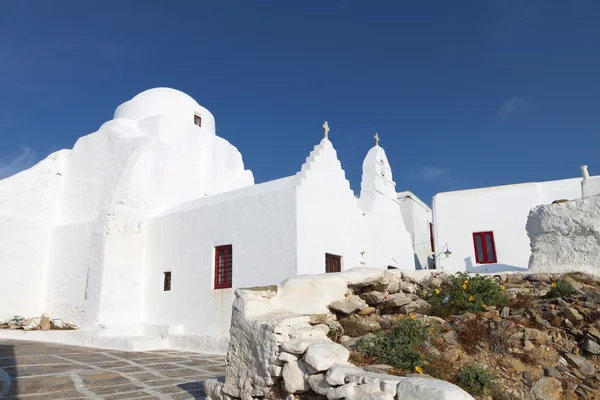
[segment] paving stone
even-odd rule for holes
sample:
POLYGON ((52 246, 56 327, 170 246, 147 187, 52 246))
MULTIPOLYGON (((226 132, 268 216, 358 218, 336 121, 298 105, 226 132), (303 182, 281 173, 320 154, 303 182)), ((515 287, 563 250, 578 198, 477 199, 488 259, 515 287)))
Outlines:
MULTIPOLYGON (((94 387, 85 387, 89 390, 95 394, 104 397, 107 395, 113 395, 125 393, 130 392, 140 391, 144 389, 143 387, 131 383, 124 385, 117 385, 94 387)), ((151 394, 149 393, 142 393, 142 395, 147 394, 151 394)))
POLYGON ((50 376, 46 377, 36 377, 24 379, 18 379, 17 384, 17 394, 23 395, 26 394, 39 394, 75 390, 75 386, 70 376, 50 376))

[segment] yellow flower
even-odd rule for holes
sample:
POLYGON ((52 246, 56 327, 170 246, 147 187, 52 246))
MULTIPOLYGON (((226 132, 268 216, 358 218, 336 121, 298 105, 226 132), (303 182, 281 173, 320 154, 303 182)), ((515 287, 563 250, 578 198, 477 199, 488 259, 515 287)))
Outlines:
POLYGON ((474 301, 474 296, 470 296, 468 300, 469 301, 474 301))
POLYGON ((416 366, 415 369, 416 372, 420 374, 423 374, 423 371, 421 367, 420 366, 416 366))
POLYGON ((551 286, 554 287, 558 286, 557 285, 556 281, 555 283, 554 281, 551 286))
POLYGON ((505 289, 504 285, 499 285, 499 287, 501 291, 505 290, 505 289))
POLYGON ((440 290, 437 288, 436 287, 435 292, 436 294, 440 294, 440 290))
POLYGON ((421 296, 425 295, 425 293, 426 292, 422 291, 420 293, 421 296))
POLYGON ((482 308, 485 309, 487 309, 487 306, 484 304, 482 304, 482 308))
POLYGON ((416 320, 416 318, 411 312, 409 315, 412 320, 416 320))
POLYGON ((463 290, 466 290, 467 289, 467 285, 465 284, 462 285, 463 290))
POLYGON ((430 327, 429 330, 431 332, 432 332, 436 329, 434 327, 430 327))
POLYGON ((469 283, 468 282, 468 280, 466 280, 462 283, 465 284, 469 283))

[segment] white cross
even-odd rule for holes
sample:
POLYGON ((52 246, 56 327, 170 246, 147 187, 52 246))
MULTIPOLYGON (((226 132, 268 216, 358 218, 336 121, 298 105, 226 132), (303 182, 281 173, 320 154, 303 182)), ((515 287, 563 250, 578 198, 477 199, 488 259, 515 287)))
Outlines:
POLYGON ((330 130, 329 126, 327 121, 326 120, 322 126, 324 130, 324 138, 327 139, 328 139, 328 134, 330 130))
POLYGON ((374 139, 375 137, 376 146, 380 145, 379 144, 379 141, 380 139, 377 132, 376 134, 375 132, 374 139))

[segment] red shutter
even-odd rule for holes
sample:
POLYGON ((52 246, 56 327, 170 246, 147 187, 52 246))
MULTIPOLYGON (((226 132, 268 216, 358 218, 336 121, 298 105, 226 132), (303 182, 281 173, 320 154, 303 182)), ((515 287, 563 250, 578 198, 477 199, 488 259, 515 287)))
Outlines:
POLYGON ((493 232, 481 232, 473 233, 473 237, 475 254, 476 263, 481 264, 488 264, 497 263, 496 251, 494 237, 493 232))
POLYGON ((223 246, 219 246, 215 248, 215 274, 214 289, 224 289, 232 287, 232 245, 225 245, 223 246))

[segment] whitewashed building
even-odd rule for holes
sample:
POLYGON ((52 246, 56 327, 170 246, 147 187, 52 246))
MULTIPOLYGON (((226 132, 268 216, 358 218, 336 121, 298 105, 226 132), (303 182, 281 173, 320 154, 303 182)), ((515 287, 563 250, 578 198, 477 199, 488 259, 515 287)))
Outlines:
POLYGON ((433 269, 433 236, 432 211, 430 207, 422 201, 413 193, 409 191, 405 191, 397 193, 397 198, 400 203, 401 210, 406 228, 410 234, 412 239, 415 262, 416 269, 433 269))
POLYGON ((546 182, 517 184, 441 193, 434 196, 432 206, 435 255, 435 268, 451 273, 458 272, 494 272, 527 270, 531 253, 530 242, 526 229, 527 218, 531 209, 542 204, 549 204, 558 200, 570 200, 582 197, 582 177, 546 182))
POLYGON ((240 152, 226 140, 216 135, 215 118, 188 95, 173 89, 159 88, 145 91, 117 108, 113 117, 96 132, 78 139, 72 150, 57 151, 33 167, 0 182, 0 321, 12 315, 37 316, 44 312, 82 326, 77 337, 93 337, 120 343, 133 338, 155 338, 155 347, 177 347, 225 351, 234 288, 274 284, 294 275, 344 270, 362 265, 377 268, 415 269, 411 237, 407 231, 386 154, 378 144, 369 151, 364 160, 360 197, 355 198, 328 135, 329 127, 324 123, 325 137, 314 148, 296 175, 256 185, 251 172, 245 169, 240 152))

